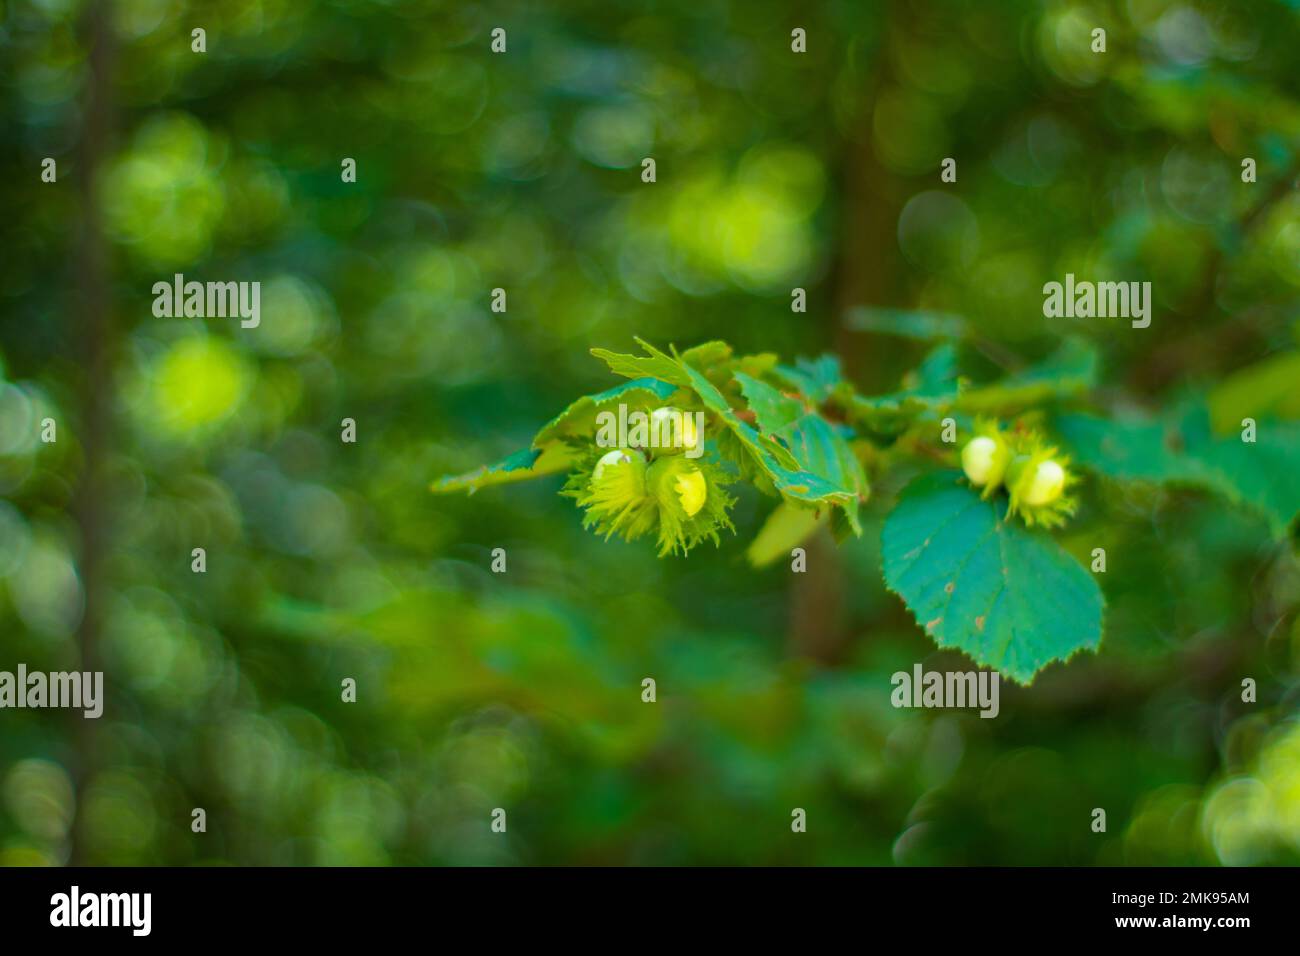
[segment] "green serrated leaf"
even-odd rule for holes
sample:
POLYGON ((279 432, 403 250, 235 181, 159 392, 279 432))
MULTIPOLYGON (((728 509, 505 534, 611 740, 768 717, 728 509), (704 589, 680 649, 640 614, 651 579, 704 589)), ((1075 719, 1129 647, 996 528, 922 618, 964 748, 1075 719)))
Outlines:
POLYGON ((843 431, 816 412, 808 410, 803 403, 781 393, 770 385, 738 372, 735 376, 760 428, 766 433, 778 437, 792 453, 800 470, 818 476, 831 485, 851 493, 856 500, 842 505, 849 529, 856 535, 862 533, 858 517, 858 502, 868 498, 869 486, 865 474, 843 431))
POLYGON ((770 433, 778 432, 805 414, 805 406, 799 400, 785 395, 775 388, 742 372, 735 372, 735 377, 760 429, 770 433))
POLYGON ((869 485, 862 466, 841 430, 816 413, 808 413, 780 431, 777 435, 787 443, 803 471, 817 475, 833 485, 846 490, 853 495, 853 500, 843 505, 844 514, 854 535, 862 533, 858 518, 858 504, 869 496, 869 485))
POLYGON ((533 446, 538 449, 564 437, 590 435, 595 431, 597 414, 607 405, 627 404, 630 410, 651 410, 663 404, 678 388, 672 384, 655 378, 641 378, 618 385, 600 393, 579 398, 540 430, 534 439, 533 446))
POLYGON ((733 357, 733 348, 727 343, 720 340, 712 340, 690 348, 681 353, 679 357, 684 362, 702 371, 706 370, 716 365, 727 363, 733 357))
POLYGON ((610 369, 616 374, 635 379, 646 377, 656 378, 681 387, 690 387, 689 366, 672 357, 653 348, 638 337, 634 340, 650 354, 643 357, 596 348, 591 349, 592 354, 606 362, 610 369))
POLYGON ((459 491, 466 491, 471 494, 483 487, 527 480, 565 471, 573 460, 572 452, 566 445, 554 444, 544 449, 532 448, 522 450, 492 465, 486 465, 460 475, 443 477, 431 483, 430 490, 434 493, 444 494, 459 491))
POLYGON ((819 404, 827 400, 844 381, 838 356, 827 354, 811 360, 803 358, 797 359, 794 367, 777 365, 772 372, 789 387, 798 391, 810 401, 819 404))
POLYGON ((733 373, 740 372, 757 379, 770 373, 779 360, 774 353, 762 353, 751 355, 735 356, 730 346, 720 342, 710 342, 686 350, 679 355, 680 360, 704 373, 709 380, 731 401, 740 398, 739 383, 733 379, 733 373))
POLYGON ((994 503, 983 500, 960 480, 959 473, 946 471, 921 477, 906 488, 883 529, 882 549, 885 583, 901 597, 920 625, 940 646, 961 649, 979 664, 991 667, 1025 685, 1049 662, 1066 660, 1081 650, 1096 650, 1100 644, 1104 601, 1094 578, 1049 535, 1029 532, 1017 523, 1001 521, 994 503))

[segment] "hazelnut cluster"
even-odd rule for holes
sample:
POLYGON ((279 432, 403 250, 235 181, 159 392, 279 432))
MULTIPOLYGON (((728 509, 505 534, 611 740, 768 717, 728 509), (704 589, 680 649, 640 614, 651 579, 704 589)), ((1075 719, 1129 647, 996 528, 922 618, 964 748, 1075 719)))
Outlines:
POLYGON ((1031 429, 1020 428, 1007 432, 996 422, 982 419, 976 421, 976 435, 962 448, 961 461, 964 473, 973 486, 981 489, 981 497, 988 499, 1005 486, 1009 497, 1007 516, 1019 515, 1027 526, 1053 527, 1063 524, 1076 510, 1077 502, 1067 491, 1078 479, 1069 469, 1069 458, 1059 454, 1057 448, 1047 444, 1039 433, 1031 429))
POLYGON ((651 413, 652 421, 676 416, 687 425, 677 446, 663 447, 598 449, 581 456, 579 469, 571 474, 563 492, 585 509, 584 527, 593 528, 607 538, 616 534, 630 541, 651 533, 657 534, 660 555, 688 551, 705 538, 717 543, 719 529, 734 530, 727 513, 735 502, 725 489, 733 480, 716 454, 705 445, 705 453, 694 459, 683 454, 695 450, 704 438, 696 432, 690 416, 667 406, 651 413))

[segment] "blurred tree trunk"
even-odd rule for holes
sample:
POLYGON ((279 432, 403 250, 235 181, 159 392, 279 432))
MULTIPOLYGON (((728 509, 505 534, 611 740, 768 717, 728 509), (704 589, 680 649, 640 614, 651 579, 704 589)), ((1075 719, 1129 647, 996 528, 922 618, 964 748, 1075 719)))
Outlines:
MULTIPOLYGON (((884 387, 891 372, 887 356, 877 348, 872 336, 845 328, 845 316, 856 306, 887 303, 895 293, 890 284, 896 273, 897 244, 894 230, 901 207, 900 186, 878 162, 871 141, 873 107, 878 90, 888 82, 887 58, 881 53, 874 57, 872 72, 863 76, 859 113, 843 142, 837 173, 841 200, 837 225, 837 249, 828 285, 831 301, 826 311, 827 338, 841 360, 845 375, 866 388, 884 387)), ((791 654, 830 664, 843 658, 851 636, 845 601, 846 576, 839 550, 828 530, 823 529, 807 544, 808 572, 793 575, 789 640, 791 654)), ((882 18, 880 28, 885 39, 896 20, 896 5, 888 2, 876 15, 882 18)))
MULTIPOLYGON (((74 261, 76 273, 71 305, 72 323, 81 371, 78 396, 79 442, 82 452, 82 468, 72 507, 80 530, 80 572, 85 598, 85 608, 78 635, 82 671, 102 670, 98 644, 103 621, 105 534, 106 529, 104 476, 112 402, 110 322, 111 290, 107 248, 100 219, 99 180, 110 146, 111 131, 113 44, 110 3, 105 0, 93 0, 85 11, 82 25, 84 42, 89 52, 76 171, 81 220, 74 261)), ((93 776, 96 750, 95 722, 74 710, 76 761, 71 769, 76 791, 76 816, 72 830, 71 863, 87 864, 83 814, 86 789, 93 776)))

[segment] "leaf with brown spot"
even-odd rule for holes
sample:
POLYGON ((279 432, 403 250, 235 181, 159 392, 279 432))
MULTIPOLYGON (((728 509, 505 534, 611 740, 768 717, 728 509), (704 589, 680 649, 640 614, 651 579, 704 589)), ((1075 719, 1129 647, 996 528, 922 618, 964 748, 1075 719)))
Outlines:
POLYGON ((981 500, 957 472, 947 471, 922 477, 907 487, 884 524, 882 554, 885 580, 939 646, 959 648, 981 665, 993 667, 1017 682, 1030 683, 1038 671, 1053 661, 1065 660, 1081 650, 1096 650, 1100 644, 1104 601, 1094 577, 1047 533, 1032 532, 1015 522, 1004 522, 995 503, 981 500))

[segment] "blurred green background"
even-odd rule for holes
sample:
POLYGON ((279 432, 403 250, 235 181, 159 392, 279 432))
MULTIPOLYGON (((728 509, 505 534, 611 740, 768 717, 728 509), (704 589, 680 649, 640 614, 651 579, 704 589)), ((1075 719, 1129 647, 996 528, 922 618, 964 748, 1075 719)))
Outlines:
POLYGON ((1001 715, 892 709, 889 676, 898 669, 971 666, 962 655, 939 653, 880 582, 878 528, 897 488, 878 487, 856 542, 814 541, 807 574, 750 569, 742 555, 768 505, 743 495, 734 538, 680 560, 588 535, 554 479, 462 497, 431 497, 428 481, 511 453, 575 396, 615 384, 588 348, 728 340, 743 351, 836 352, 862 390, 890 391, 926 344, 858 328, 861 305, 932 309, 964 315, 1001 354, 1043 356, 1069 331, 1095 340, 1109 402, 1156 409, 1272 355, 1278 413, 1294 416, 1300 267, 1300 3, 1257 0, 754 2, 384 2, 4 0, 0 8, 0 669, 104 669, 108 702, 99 722, 61 711, 0 711, 0 864, 1256 864, 1300 862, 1300 567, 1259 521, 1200 493, 1110 488, 1107 632, 1100 652, 1049 668, 1029 689, 1004 685, 1001 715), (1144 334, 1102 321, 1043 319, 1041 285, 1066 273, 1152 281, 1156 319, 1144 334), (233 319, 154 318, 151 285, 180 271, 190 280, 261 280, 261 327, 246 331, 233 319), (509 574, 489 573, 494 547, 508 549, 509 574), (808 289, 808 314, 790 312, 791 288, 808 289), (958 183, 940 183, 939 162, 958 158, 958 183), (1244 156, 1258 161, 1259 183, 1239 182, 1244 156), (1241 677, 1259 681, 1258 703, 1241 702, 1241 677), (508 833, 490 832, 492 808, 508 809, 508 833), (507 29, 507 53, 489 52, 492 28, 507 29), (207 548, 207 574, 190 572, 193 547, 207 548), (807 809, 808 833, 790 832, 793 807, 807 809), (508 290, 508 313, 488 309, 494 287, 508 290), (1092 807, 1108 810, 1107 833, 1090 831, 1092 807), (357 443, 338 440, 343 417, 356 419, 357 443), (1094 26, 1107 29, 1107 53, 1089 50, 1094 26), (640 702, 645 676, 658 681, 658 703, 640 702), (57 443, 39 442, 44 417, 58 422, 57 443), (790 52, 793 28, 807 30, 807 54, 790 52), (207 833, 190 832, 193 807, 207 810, 207 833), (657 183, 640 182, 645 156, 657 159, 657 183), (339 700, 345 677, 358 681, 357 703, 339 700), (57 183, 40 181, 43 158, 57 160, 57 183), (342 158, 356 159, 357 182, 341 182, 342 158), (206 29, 207 53, 191 52, 193 28, 206 29))

